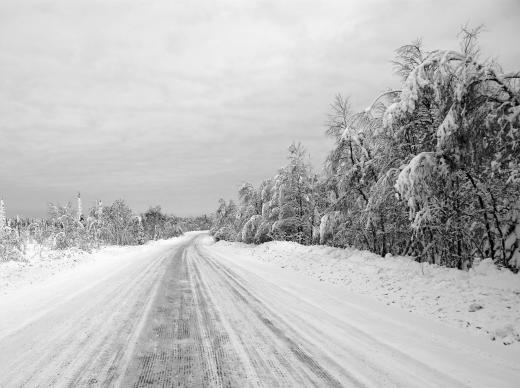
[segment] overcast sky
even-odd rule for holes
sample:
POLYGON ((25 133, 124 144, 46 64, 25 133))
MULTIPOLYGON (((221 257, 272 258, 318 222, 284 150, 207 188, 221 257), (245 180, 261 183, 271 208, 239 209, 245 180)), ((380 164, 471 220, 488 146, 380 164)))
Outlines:
POLYGON ((301 141, 311 153, 312 163, 318 171, 331 143, 323 134, 329 104, 337 92, 351 97, 354 107, 363 108, 380 91, 398 84, 390 63, 394 49, 421 36, 427 49, 459 47, 457 35, 462 24, 487 25, 480 41, 484 55, 498 59, 506 70, 520 70, 520 1, 438 1, 303 1, 274 1, 84 0, 14 1, 0 0, 0 194, 6 201, 9 215, 43 216, 49 201, 67 203, 80 190, 87 208, 98 198, 107 203, 122 196, 137 212, 159 203, 168 212, 183 215, 213 211, 219 197, 233 197, 243 181, 257 182, 274 174, 285 161, 287 146, 294 140, 301 141))

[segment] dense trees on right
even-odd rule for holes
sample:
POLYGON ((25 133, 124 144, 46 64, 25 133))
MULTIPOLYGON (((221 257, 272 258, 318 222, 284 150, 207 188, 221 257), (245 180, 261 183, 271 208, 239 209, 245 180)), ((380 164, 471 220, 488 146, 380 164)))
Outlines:
POLYGON ((363 112, 352 112, 347 98, 338 95, 331 106, 327 134, 336 141, 325 163, 325 173, 319 177, 310 170, 302 146, 292 145, 289 151, 289 162, 274 178, 266 180, 256 189, 248 183, 240 192, 240 204, 221 202, 212 232, 219 238, 257 243, 273 239, 357 247, 382 254, 412 255, 418 260, 454 267, 465 268, 476 258, 491 258, 499 265, 515 269, 520 267, 520 73, 504 73, 496 62, 481 60, 475 42, 477 31, 464 30, 460 51, 441 50, 425 51, 419 41, 396 50, 395 68, 402 81, 400 89, 382 92, 363 112))

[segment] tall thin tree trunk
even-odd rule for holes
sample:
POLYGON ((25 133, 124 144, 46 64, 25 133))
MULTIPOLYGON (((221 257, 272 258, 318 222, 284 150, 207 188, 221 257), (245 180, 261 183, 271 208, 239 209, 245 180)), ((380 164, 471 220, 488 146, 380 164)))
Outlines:
POLYGON ((491 227, 488 216, 484 201, 481 195, 478 193, 479 189, 476 183, 471 175, 466 171, 466 175, 474 188, 477 192, 476 194, 478 199, 479 205, 482 210, 486 232, 490 249, 490 254, 493 261, 495 257, 495 253, 494 240, 492 234, 491 227))

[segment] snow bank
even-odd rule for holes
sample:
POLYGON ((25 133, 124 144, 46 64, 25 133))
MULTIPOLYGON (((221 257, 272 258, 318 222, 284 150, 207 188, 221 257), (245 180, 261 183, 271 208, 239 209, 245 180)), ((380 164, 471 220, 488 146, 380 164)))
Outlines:
POLYGON ((0 261, 0 295, 6 295, 29 286, 43 283, 59 275, 63 276, 101 262, 108 264, 115 261, 124 260, 126 256, 142 253, 152 248, 164 246, 172 243, 172 240, 165 240, 153 241, 141 246, 113 246, 103 247, 90 253, 74 248, 63 250, 52 250, 44 249, 40 255, 39 248, 36 244, 28 244, 24 261, 0 261))
POLYGON ((222 254, 246 255, 259 260, 275 264, 286 270, 297 271, 331 284, 340 284, 357 293, 370 295, 389 305, 396 305, 410 312, 435 318, 446 323, 484 334, 507 345, 514 343, 519 347, 520 337, 520 275, 496 268, 490 260, 484 260, 478 263, 468 272, 422 263, 418 263, 406 257, 393 257, 389 255, 384 258, 369 252, 352 249, 342 249, 323 246, 304 246, 290 242, 270 242, 258 246, 220 241, 212 247, 222 254))
POLYGON ((40 255, 38 246, 35 244, 28 244, 24 261, 0 261, 0 294, 6 294, 30 284, 35 284, 45 280, 60 272, 69 270, 84 262, 88 262, 92 260, 92 256, 85 252, 77 249, 69 249, 61 251, 49 250, 44 250, 40 255))

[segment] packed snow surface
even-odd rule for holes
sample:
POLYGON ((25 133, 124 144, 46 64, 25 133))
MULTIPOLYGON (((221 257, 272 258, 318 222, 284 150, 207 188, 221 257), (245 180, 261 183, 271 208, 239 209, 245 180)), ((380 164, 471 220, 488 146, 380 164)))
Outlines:
POLYGON ((352 249, 343 249, 324 246, 305 246, 291 242, 270 242, 258 246, 220 241, 213 248, 221 254, 246 257, 273 264, 287 271, 299 272, 323 282, 340 285, 354 292, 371 296, 389 305, 394 305, 413 313, 434 318, 445 323, 486 335, 492 340, 508 345, 520 346, 520 274, 514 274, 508 270, 499 270, 489 259, 475 263, 474 267, 467 272, 429 264, 416 262, 407 257, 396 257, 388 255, 384 258, 369 252, 352 249))
MULTIPOLYGON (((105 248, 91 254, 83 254, 71 265, 75 253, 59 258, 35 259, 33 267, 11 266, 11 286, 0 298, 0 387, 37 386, 218 386, 309 387, 313 386, 378 387, 516 387, 520 374, 520 346, 506 346, 462 329, 442 324, 429 317, 422 317, 337 284, 329 284, 324 274, 347 272, 349 268, 326 264, 348 260, 341 257, 331 260, 332 251, 325 255, 326 248, 301 247, 295 244, 274 243, 254 248, 238 244, 216 243, 205 233, 194 233, 178 238, 137 247, 105 248), (315 269, 316 277, 290 268, 309 262, 314 249, 325 262, 326 272, 315 269), (14 277, 16 271, 35 275, 14 277), (63 266, 48 265, 54 259, 63 266)), ((366 261, 373 261, 373 271, 366 269, 358 283, 391 271, 376 262, 391 262, 369 256, 357 258, 359 267, 366 261)), ((469 314, 479 314, 488 308, 482 300, 477 299, 467 307, 469 314)), ((492 270, 481 265, 482 274, 492 270)), ((479 287, 489 288, 484 280, 479 287)))

